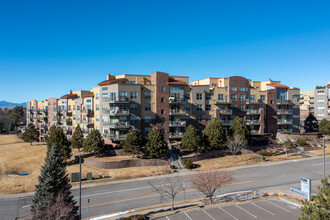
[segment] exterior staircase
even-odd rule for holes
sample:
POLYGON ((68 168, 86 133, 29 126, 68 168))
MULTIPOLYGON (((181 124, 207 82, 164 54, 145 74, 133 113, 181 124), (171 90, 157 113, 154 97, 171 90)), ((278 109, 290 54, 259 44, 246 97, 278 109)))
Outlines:
POLYGON ((184 166, 182 161, 179 155, 176 151, 172 149, 171 145, 168 141, 168 149, 167 153, 169 157, 170 157, 172 162, 170 163, 173 165, 178 169, 184 169, 184 166))

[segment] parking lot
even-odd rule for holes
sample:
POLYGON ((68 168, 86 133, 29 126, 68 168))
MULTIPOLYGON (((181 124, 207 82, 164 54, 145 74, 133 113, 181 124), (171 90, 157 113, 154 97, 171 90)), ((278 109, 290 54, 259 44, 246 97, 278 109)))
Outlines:
POLYGON ((177 213, 169 214, 165 216, 156 217, 151 219, 158 220, 201 220, 199 219, 208 220, 216 220, 220 219, 229 220, 244 220, 265 219, 269 220, 274 219, 296 220, 300 215, 300 210, 295 206, 278 199, 265 199, 261 200, 253 200, 244 202, 240 202, 228 205, 217 206, 213 206, 209 208, 201 208, 193 210, 183 211, 177 213))

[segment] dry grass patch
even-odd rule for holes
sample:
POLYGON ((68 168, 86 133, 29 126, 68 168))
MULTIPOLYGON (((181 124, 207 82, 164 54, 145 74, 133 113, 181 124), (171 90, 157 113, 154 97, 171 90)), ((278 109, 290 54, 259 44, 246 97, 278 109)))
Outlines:
POLYGON ((22 140, 15 135, 0 135, 0 145, 8 144, 19 143, 23 143, 23 140, 22 140))
MULTIPOLYGON (((322 156, 323 154, 323 149, 319 149, 321 150, 314 150, 308 151, 308 153, 314 155, 318 156, 322 156)), ((325 148, 325 153, 326 155, 330 155, 330 144, 327 144, 325 148)))
POLYGON ((236 164, 234 161, 234 157, 232 156, 228 156, 211 159, 202 160, 194 162, 199 165, 201 166, 196 169, 197 170, 202 170, 209 169, 210 167, 214 169, 226 168, 238 166, 252 165, 253 164, 263 163, 279 161, 295 159, 303 158, 307 156, 305 156, 296 154, 288 154, 288 158, 284 153, 284 155, 272 156, 266 157, 266 161, 262 161, 262 156, 257 154, 244 154, 242 155, 236 155, 236 164))

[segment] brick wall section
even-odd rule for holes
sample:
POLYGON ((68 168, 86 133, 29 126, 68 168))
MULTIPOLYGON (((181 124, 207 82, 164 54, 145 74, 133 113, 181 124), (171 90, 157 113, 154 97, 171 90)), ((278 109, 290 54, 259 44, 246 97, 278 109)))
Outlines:
POLYGON ((168 87, 167 83, 169 80, 169 74, 161 72, 156 72, 151 74, 151 83, 155 85, 156 86, 155 90, 156 96, 156 117, 155 121, 157 128, 163 130, 165 138, 167 141, 169 137, 168 132, 169 134, 169 85, 168 87), (161 110, 165 110, 165 114, 161 114, 161 110), (164 91, 160 91, 162 87, 164 87, 164 91), (163 98, 164 102, 161 102, 163 98))
POLYGON ((277 130, 277 89, 272 89, 267 91, 267 97, 266 116, 266 126, 267 132, 265 133, 272 133, 274 136, 275 137, 277 130))
POLYGON ((233 101, 232 105, 237 105, 237 110, 236 108, 233 112, 233 115, 240 116, 245 116, 245 112, 240 110, 239 107, 239 105, 246 105, 246 102, 244 98, 244 101, 239 101, 239 95, 244 95, 245 97, 249 97, 250 92, 248 91, 239 91, 239 87, 244 87, 244 88, 248 87, 249 89, 249 82, 246 78, 238 76, 228 77, 228 82, 229 100, 232 94, 236 94, 236 100, 231 100, 233 101), (236 87, 236 91, 232 91, 231 92, 230 87, 236 87))
POLYGON ((130 167, 150 166, 166 166, 171 164, 170 160, 150 159, 147 160, 139 159, 126 160, 109 162, 96 161, 86 158, 85 160, 84 158, 84 163, 91 166, 98 168, 105 169, 116 169, 130 167))

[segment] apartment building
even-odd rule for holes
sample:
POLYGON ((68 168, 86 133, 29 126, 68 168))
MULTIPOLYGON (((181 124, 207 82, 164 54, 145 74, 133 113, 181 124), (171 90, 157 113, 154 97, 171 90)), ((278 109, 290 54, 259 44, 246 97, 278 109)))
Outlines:
POLYGON ((319 121, 325 118, 325 119, 330 120, 330 82, 328 82, 327 86, 317 86, 315 90, 314 91, 314 100, 315 98, 314 105, 314 115, 317 119, 319 121))
POLYGON ((42 102, 31 100, 28 105, 27 123, 32 122, 40 129, 42 124, 46 127, 42 132, 47 134, 47 129, 54 124, 62 127, 69 138, 78 124, 82 127, 85 137, 93 127, 99 130, 107 143, 118 143, 123 140, 131 128, 135 128, 141 130, 143 134, 148 134, 154 125, 162 129, 167 140, 181 140, 189 123, 201 130, 205 127, 209 120, 213 117, 220 119, 227 132, 235 116, 243 118, 249 126, 252 133, 273 133, 287 131, 299 131, 299 99, 300 93, 299 89, 286 86, 277 81, 252 81, 243 77, 236 76, 225 78, 208 78, 194 81, 189 84, 189 77, 183 76, 174 76, 161 72, 155 72, 149 75, 132 75, 126 74, 113 76, 108 74, 106 79, 89 91, 71 91, 58 99, 52 98, 42 102), (35 109, 46 109, 48 114, 42 115, 48 119, 42 123, 35 109))
POLYGON ((310 113, 314 114, 314 91, 310 90, 306 91, 300 91, 300 117, 301 125, 302 125, 307 117, 310 113))

